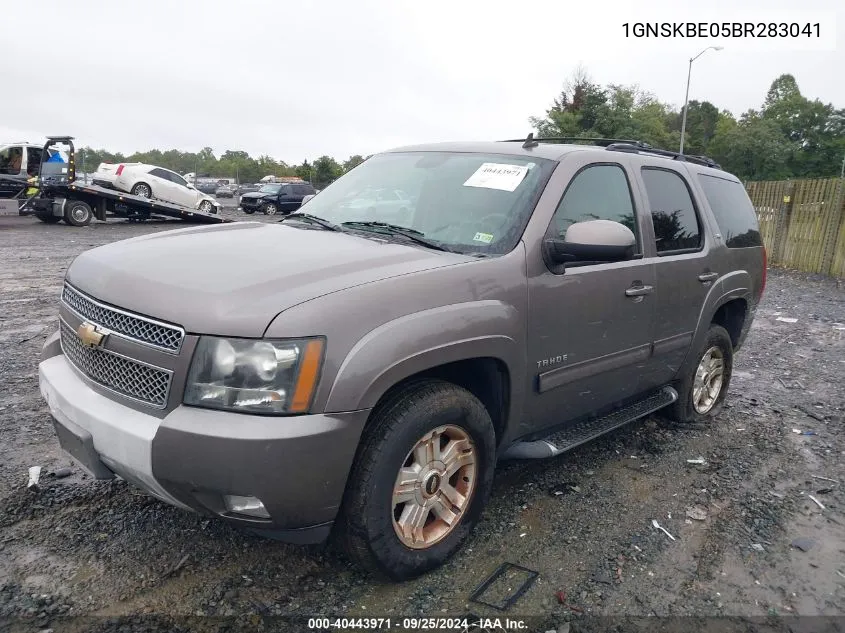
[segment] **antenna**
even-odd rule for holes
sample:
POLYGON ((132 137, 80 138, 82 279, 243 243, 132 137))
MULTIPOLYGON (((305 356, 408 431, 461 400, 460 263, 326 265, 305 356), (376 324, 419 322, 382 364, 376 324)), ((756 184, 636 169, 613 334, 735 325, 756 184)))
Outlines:
POLYGON ((527 136, 522 146, 523 148, 527 149, 535 147, 539 145, 538 141, 534 139, 534 135, 531 131, 527 136))

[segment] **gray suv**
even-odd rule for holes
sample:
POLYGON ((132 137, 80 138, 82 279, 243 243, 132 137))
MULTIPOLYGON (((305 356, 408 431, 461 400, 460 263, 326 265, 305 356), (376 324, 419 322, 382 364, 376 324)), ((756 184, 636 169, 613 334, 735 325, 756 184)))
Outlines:
POLYGON ((633 142, 580 145, 530 138, 515 142, 455 143, 407 147, 375 155, 321 192, 301 211, 272 223, 245 222, 171 230, 95 248, 80 255, 68 268, 60 306, 60 328, 45 344, 39 379, 62 447, 98 478, 122 477, 168 503, 291 542, 316 543, 333 535, 355 561, 395 579, 407 579, 438 566, 461 546, 483 513, 498 459, 551 457, 659 409, 681 422, 712 420, 724 402, 735 354, 745 339, 765 284, 765 255, 754 211, 741 182, 708 159, 682 156, 633 142), (413 206, 389 217, 352 201, 374 188, 408 191, 413 206))

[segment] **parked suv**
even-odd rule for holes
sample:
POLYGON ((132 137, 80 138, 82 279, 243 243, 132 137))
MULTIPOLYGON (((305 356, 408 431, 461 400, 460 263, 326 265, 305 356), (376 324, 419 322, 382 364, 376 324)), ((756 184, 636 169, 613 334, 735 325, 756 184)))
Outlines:
POLYGON ((301 183, 268 183, 263 185, 255 192, 241 195, 239 209, 248 214, 260 211, 267 215, 274 215, 278 213, 289 213, 301 207, 304 196, 315 194, 315 190, 311 184, 303 182, 301 183))
POLYGON ((307 209, 272 224, 247 222, 169 231, 95 248, 80 255, 68 269, 60 305, 60 329, 46 341, 39 376, 61 445, 99 479, 119 475, 168 503, 297 543, 319 542, 333 533, 353 559, 397 580, 435 568, 462 545, 481 516, 499 459, 551 457, 659 409, 681 422, 711 422, 721 409, 731 378, 733 359, 746 337, 765 284, 765 256, 753 207, 740 181, 710 162, 627 143, 598 147, 527 141, 519 142, 435 144, 401 148, 374 156, 308 201, 307 209), (341 203, 373 188, 405 191, 416 202, 405 226, 372 219, 368 206, 341 203))

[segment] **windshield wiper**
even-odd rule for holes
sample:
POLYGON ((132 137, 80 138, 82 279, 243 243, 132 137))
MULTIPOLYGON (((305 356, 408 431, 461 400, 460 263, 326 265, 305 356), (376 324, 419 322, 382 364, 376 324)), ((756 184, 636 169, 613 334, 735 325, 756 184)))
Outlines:
POLYGON ((342 231, 341 227, 320 217, 305 213, 298 212, 292 213, 281 219, 280 222, 290 219, 299 219, 309 223, 317 225, 327 230, 336 231, 342 231))
POLYGON ((376 221, 348 221, 341 223, 343 227, 357 228, 390 235, 400 235, 414 242, 428 247, 432 249, 447 252, 457 252, 442 244, 433 240, 424 237, 424 233, 414 229, 409 228, 376 221))

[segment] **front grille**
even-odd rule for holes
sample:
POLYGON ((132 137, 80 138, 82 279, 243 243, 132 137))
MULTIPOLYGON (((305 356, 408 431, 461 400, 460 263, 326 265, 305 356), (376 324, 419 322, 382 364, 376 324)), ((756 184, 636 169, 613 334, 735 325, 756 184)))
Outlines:
POLYGON ((61 341, 64 354, 77 369, 90 379, 108 389, 122 395, 158 408, 164 408, 167 403, 172 376, 171 372, 144 364, 104 350, 84 346, 75 332, 67 324, 61 321, 61 341))
POLYGON ((179 327, 158 322, 141 316, 130 314, 121 310, 102 304, 88 297, 65 283, 62 296, 63 302, 81 317, 127 338, 174 353, 178 352, 184 338, 184 331, 179 327))

